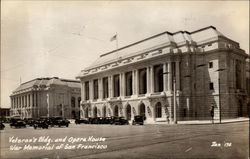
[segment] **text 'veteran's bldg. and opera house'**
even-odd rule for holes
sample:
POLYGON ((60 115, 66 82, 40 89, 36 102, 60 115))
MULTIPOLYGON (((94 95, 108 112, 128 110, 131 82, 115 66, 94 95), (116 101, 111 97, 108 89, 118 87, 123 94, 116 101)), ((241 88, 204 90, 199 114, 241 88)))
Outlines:
POLYGON ((246 72, 245 68, 246 64, 245 61, 248 55, 240 47, 238 43, 226 37, 218 31, 212 26, 191 32, 181 31, 173 33, 167 32, 162 33, 113 51, 101 55, 93 64, 81 71, 77 78, 81 80, 81 84, 82 88, 81 93, 81 118, 95 117, 122 116, 131 121, 135 115, 146 115, 146 123, 166 122, 168 120, 173 121, 174 113, 174 104, 176 107, 176 112, 177 120, 194 120, 211 119, 210 114, 211 105, 215 107, 215 119, 223 118, 222 119, 238 117, 247 115, 246 72))

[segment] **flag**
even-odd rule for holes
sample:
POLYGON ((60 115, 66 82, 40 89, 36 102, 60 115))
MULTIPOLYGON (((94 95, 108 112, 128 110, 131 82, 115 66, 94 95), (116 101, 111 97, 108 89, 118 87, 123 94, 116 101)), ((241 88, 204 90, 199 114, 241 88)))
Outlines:
POLYGON ((110 40, 111 42, 117 39, 117 34, 116 34, 112 37, 111 38, 110 40))

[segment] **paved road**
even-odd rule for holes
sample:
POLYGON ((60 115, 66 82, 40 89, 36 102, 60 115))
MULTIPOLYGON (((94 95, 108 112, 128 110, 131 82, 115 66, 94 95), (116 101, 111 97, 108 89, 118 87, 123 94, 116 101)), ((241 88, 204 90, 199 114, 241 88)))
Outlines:
MULTIPOLYGON (((128 125, 124 126, 106 125, 78 125, 72 124, 67 128, 50 128, 47 130, 35 130, 31 127, 20 129, 13 129, 6 125, 6 129, 1 132, 1 158, 38 158, 42 159, 53 158, 57 159, 64 158, 73 158, 77 159, 84 158, 138 158, 146 158, 150 159, 167 158, 175 159, 180 158, 218 158, 247 159, 249 155, 249 122, 236 122, 238 123, 233 123, 209 125, 152 125, 136 126, 128 125), (26 145, 35 146, 45 146, 42 148, 50 148, 53 150, 23 150, 25 144, 27 149, 31 148, 26 145), (10 142, 10 137, 21 139, 32 139, 29 141, 26 140, 18 141, 22 143, 15 143, 15 139, 10 142), (38 142, 38 139, 43 136, 51 141, 49 144, 46 140, 38 142), (16 147, 21 147, 21 150, 10 150, 10 146, 14 149, 14 144, 16 147), (91 141, 88 140, 92 135, 93 137, 91 141), (93 141, 93 138, 100 141, 93 141)), ((35 149, 39 147, 31 147, 35 149)))

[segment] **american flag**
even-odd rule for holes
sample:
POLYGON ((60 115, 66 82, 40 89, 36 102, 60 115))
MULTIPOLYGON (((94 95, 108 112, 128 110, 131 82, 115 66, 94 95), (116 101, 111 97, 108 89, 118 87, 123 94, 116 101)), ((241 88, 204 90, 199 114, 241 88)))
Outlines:
POLYGON ((116 34, 112 37, 111 38, 110 40, 111 42, 117 39, 117 34, 116 34))

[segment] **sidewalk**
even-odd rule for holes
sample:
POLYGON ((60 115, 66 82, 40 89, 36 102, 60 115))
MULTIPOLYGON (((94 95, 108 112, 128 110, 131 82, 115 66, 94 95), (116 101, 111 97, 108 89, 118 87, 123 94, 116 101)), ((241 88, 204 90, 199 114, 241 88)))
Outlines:
MULTIPOLYGON (((179 121, 176 123, 181 124, 212 124, 212 121, 210 120, 191 120, 189 121, 179 121)), ((240 122, 249 121, 249 118, 245 117, 241 117, 239 118, 227 119, 223 119, 221 120, 221 124, 228 123, 240 122)), ((219 120, 217 119, 218 120, 214 120, 214 124, 219 124, 219 120)))
MULTIPOLYGON (((186 124, 190 125, 201 124, 212 124, 212 121, 210 120, 189 120, 187 121, 177 121, 177 124, 186 124)), ((221 124, 230 123, 240 122, 249 121, 249 118, 245 117, 241 117, 239 118, 227 119, 223 119, 221 120, 221 124)), ((157 124, 155 125, 160 124, 167 125, 173 125, 173 123, 169 123, 169 124, 168 123, 164 121, 165 122, 149 123, 145 123, 146 125, 157 124)), ((215 121, 214 119, 214 124, 219 124, 219 120, 217 118, 215 121)))

